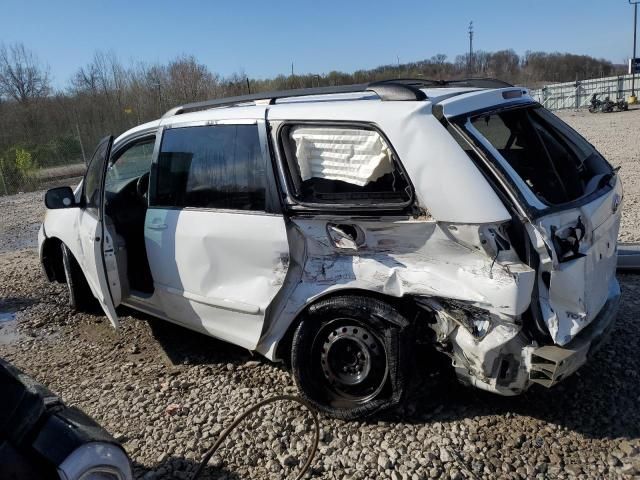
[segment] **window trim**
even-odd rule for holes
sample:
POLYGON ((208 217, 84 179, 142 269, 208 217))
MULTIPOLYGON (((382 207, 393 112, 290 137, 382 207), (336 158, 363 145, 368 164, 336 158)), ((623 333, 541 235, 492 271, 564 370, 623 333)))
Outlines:
MULTIPOLYGON (((144 132, 143 134, 128 138, 126 143, 120 144, 114 148, 109 160, 111 166, 118 159, 128 150, 138 144, 147 140, 154 139, 154 148, 155 146, 155 142, 157 139, 157 130, 154 130, 150 132, 144 132)), ((153 155, 154 151, 152 154, 152 163, 153 161, 153 155)))
POLYGON ((104 205, 104 183, 106 175, 106 169, 111 157, 111 153, 113 149, 114 139, 113 135, 109 135, 100 140, 98 146, 105 142, 107 143, 107 149, 100 171, 98 179, 98 191, 101 201, 99 208, 88 208, 86 201, 86 181, 87 175, 96 158, 93 155, 87 167, 83 177, 82 186, 80 194, 80 209, 87 214, 100 221, 102 220, 104 205), (97 210, 97 215, 93 212, 97 210))
POLYGON ((171 210, 200 211, 257 215, 271 215, 280 213, 269 211, 269 197, 273 189, 270 184, 270 176, 267 169, 267 177, 265 181, 265 209, 259 210, 230 209, 226 208, 165 205, 154 204, 156 199, 157 185, 159 178, 158 164, 161 147, 164 136, 166 130, 170 130, 182 128, 201 127, 211 126, 256 125, 262 160, 266 169, 271 168, 270 162, 268 158, 268 151, 262 140, 267 136, 261 132, 261 127, 265 129, 265 121, 260 119, 219 119, 217 120, 203 120, 184 122, 177 124, 170 124, 161 126, 158 130, 151 168, 149 187, 148 205, 148 209, 171 210))
POLYGON ((383 211, 390 211, 396 214, 404 211, 415 204, 415 190, 411 179, 393 145, 382 129, 374 122, 329 120, 285 120, 278 123, 275 134, 277 148, 275 148, 281 186, 284 190, 284 194, 289 208, 296 210, 331 211, 366 212, 372 211, 376 213, 383 211), (401 203, 380 203, 368 205, 349 203, 342 204, 307 202, 302 201, 293 194, 293 179, 283 141, 284 130, 295 126, 354 128, 373 130, 381 136, 393 153, 393 160, 395 165, 407 182, 409 192, 409 199, 401 203))
POLYGON ((120 158, 124 154, 130 149, 147 140, 153 140, 153 146, 153 150, 151 156, 151 162, 149 166, 149 172, 151 171, 155 153, 155 145, 157 141, 156 132, 155 130, 152 132, 147 132, 143 135, 139 135, 130 139, 126 143, 114 150, 109 159, 107 168, 105 172, 105 193, 106 191, 106 175, 108 171, 120 158))

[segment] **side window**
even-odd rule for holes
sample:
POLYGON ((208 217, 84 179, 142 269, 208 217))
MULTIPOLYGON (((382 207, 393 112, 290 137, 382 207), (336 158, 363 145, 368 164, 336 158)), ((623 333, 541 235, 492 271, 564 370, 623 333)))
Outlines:
POLYGON ((212 208, 261 211, 265 209, 265 164, 259 140, 257 125, 219 125, 175 128, 164 131, 158 161, 158 171, 155 198, 150 202, 154 206, 212 208))
POLYGON ((284 127, 280 137, 288 167, 289 178, 294 198, 303 203, 367 205, 377 204, 396 205, 406 204, 411 198, 411 191, 409 183, 392 149, 382 135, 374 129, 358 126, 347 127, 339 126, 294 125, 284 127))
POLYGON ((134 144, 128 148, 115 159, 107 172, 105 180, 105 191, 110 192, 117 191, 119 186, 128 181, 141 176, 150 171, 155 138, 151 137, 134 144))
POLYGON ((101 205, 100 185, 104 164, 104 159, 108 152, 110 145, 110 137, 101 141, 91 159, 83 183, 83 202, 86 209, 95 213, 96 215, 101 205))

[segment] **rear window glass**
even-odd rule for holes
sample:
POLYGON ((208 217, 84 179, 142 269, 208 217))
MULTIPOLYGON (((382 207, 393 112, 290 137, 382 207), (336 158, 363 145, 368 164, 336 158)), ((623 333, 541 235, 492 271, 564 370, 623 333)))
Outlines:
POLYGON ((299 125, 286 127, 282 135, 284 150, 289 169, 289 174, 295 198, 304 203, 359 205, 376 204, 404 204, 411 199, 411 191, 406 176, 399 166, 398 161, 392 149, 382 135, 374 129, 360 127, 320 126, 299 125))
POLYGON ((476 117, 471 120, 473 127, 489 142, 541 200, 549 204, 560 204, 575 200, 598 189, 601 185, 601 181, 611 170, 607 163, 588 142, 551 113, 541 108, 525 108, 504 111, 476 117))

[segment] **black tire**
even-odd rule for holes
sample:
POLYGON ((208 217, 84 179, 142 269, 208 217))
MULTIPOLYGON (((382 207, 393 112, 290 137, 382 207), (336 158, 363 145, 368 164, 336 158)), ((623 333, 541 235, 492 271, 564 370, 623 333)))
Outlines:
POLYGON ((411 346, 408 336, 410 323, 393 307, 377 299, 358 296, 340 296, 321 301, 309 308, 294 334, 292 345, 292 367, 294 378, 303 398, 320 410, 334 417, 348 420, 363 417, 397 405, 403 399, 411 357, 411 346))
POLYGON ((69 295, 69 305, 75 312, 94 312, 96 309, 96 300, 77 261, 66 246, 67 245, 61 244, 63 264, 69 295))

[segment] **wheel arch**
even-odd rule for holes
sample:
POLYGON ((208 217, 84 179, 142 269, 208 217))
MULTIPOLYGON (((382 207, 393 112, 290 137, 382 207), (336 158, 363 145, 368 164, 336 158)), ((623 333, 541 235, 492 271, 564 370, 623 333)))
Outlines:
POLYGON ((64 270, 62 251, 61 247, 63 243, 58 237, 47 237, 43 243, 41 251, 41 264, 45 274, 49 281, 62 283, 66 282, 66 278, 64 270))
POLYGON ((347 288, 343 289, 335 289, 326 291, 315 297, 298 310, 287 327, 285 332, 280 338, 275 341, 273 361, 285 361, 288 365, 290 358, 290 352, 295 331, 309 309, 321 302, 333 298, 347 296, 354 296, 372 298, 387 303, 396 309, 406 318, 412 321, 417 314, 421 311, 412 297, 407 295, 400 297, 394 296, 371 290, 356 288, 347 288))

